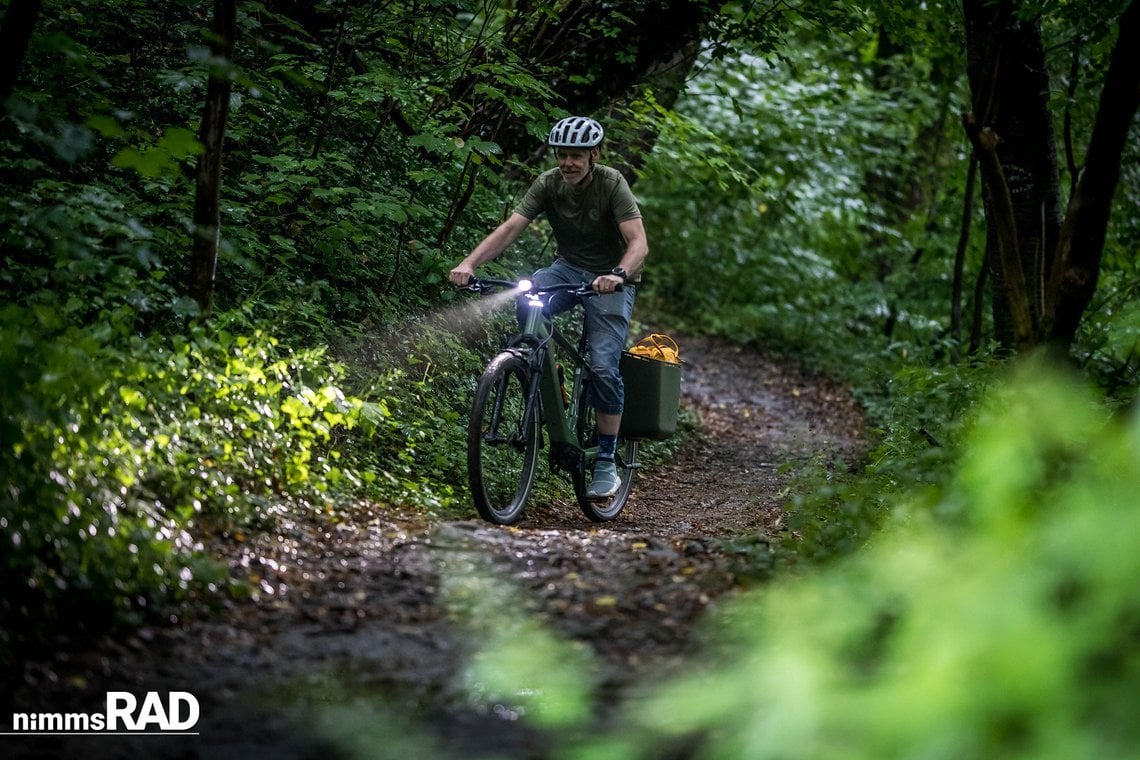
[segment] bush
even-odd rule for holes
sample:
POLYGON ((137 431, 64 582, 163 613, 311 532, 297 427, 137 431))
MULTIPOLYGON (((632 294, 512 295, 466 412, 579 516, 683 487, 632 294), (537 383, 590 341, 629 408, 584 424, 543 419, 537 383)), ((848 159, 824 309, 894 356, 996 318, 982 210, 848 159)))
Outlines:
POLYGON ((892 500, 893 520, 865 551, 804 577, 790 577, 734 604, 714 622, 736 643, 725 648, 725 663, 680 680, 659 692, 638 715, 653 737, 700 735, 703 757, 996 757, 1127 757, 1140 737, 1129 707, 1140 694, 1140 674, 1135 655, 1135 624, 1140 614, 1140 519, 1134 496, 1140 486, 1140 420, 1113 420, 1098 401, 1072 383, 1031 365, 990 394, 973 418, 948 486, 931 512, 920 492, 917 509, 905 493, 892 500))
POLYGON ((5 309, 0 346, 0 399, 4 407, 0 466, 8 477, 0 501, 0 558, 5 576, 14 579, 0 598, 5 623, 0 641, 0 659, 8 659, 13 648, 53 634, 88 635, 138 621, 194 595, 211 595, 224 587, 224 574, 196 553, 195 526, 205 522, 224 529, 271 520, 288 503, 303 504, 378 480, 377 474, 342 465, 336 443, 363 422, 364 403, 342 392, 343 370, 315 349, 291 352, 265 333, 238 335, 193 330, 190 337, 159 335, 125 341, 99 328, 63 327, 51 319, 50 311, 5 309))

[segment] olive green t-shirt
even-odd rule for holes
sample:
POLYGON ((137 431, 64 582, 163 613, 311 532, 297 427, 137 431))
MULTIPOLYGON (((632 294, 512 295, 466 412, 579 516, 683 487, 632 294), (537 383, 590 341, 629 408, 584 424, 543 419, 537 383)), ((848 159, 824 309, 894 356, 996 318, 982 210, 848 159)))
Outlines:
POLYGON ((641 218, 641 213, 625 178, 616 169, 595 164, 592 181, 584 188, 567 184, 557 168, 546 171, 537 178, 514 211, 532 221, 544 213, 552 228, 558 245, 558 255, 571 264, 597 274, 606 273, 619 264, 627 246, 618 227, 621 222, 641 218))

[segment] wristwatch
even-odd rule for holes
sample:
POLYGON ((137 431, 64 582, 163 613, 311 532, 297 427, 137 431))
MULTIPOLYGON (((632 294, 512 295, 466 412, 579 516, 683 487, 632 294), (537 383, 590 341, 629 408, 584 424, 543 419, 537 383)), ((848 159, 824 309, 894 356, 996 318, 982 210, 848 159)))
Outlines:
POLYGON ((618 266, 611 270, 610 274, 617 276, 621 278, 624 283, 628 280, 628 274, 622 267, 618 266))

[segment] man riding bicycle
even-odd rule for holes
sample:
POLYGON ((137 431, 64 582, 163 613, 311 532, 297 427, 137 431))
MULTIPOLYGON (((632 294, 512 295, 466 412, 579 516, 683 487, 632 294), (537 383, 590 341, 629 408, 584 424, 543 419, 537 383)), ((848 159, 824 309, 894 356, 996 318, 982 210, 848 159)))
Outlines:
MULTIPOLYGON (((509 218, 489 234, 450 272, 449 280, 458 287, 468 284, 478 266, 500 255, 532 221, 544 214, 552 227, 558 250, 553 264, 535 272, 532 278, 537 287, 561 283, 588 284, 599 296, 583 300, 591 349, 591 368, 598 378, 591 399, 597 414, 599 452, 587 494, 592 498, 607 498, 617 492, 621 482, 614 462, 624 402, 624 387, 618 365, 626 343, 640 271, 649 249, 640 211, 625 178, 615 169, 596 163, 605 131, 598 122, 588 117, 570 116, 554 124, 547 143, 554 148, 558 166, 539 175, 509 218)), ((554 313, 570 308, 573 304, 553 299, 550 306, 554 313)))

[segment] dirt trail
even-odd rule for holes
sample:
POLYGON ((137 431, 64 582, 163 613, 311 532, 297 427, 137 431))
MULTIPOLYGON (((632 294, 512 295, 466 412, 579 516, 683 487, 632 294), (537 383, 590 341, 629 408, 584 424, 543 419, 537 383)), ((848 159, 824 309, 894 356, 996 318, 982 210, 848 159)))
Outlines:
POLYGON ((35 711, 101 710, 106 691, 190 691, 202 705, 194 737, 30 738, 12 754, 6 737, 0 737, 0 754, 49 758, 79 752, 86 757, 259 757, 334 758, 346 755, 328 735, 347 732, 380 757, 410 754, 396 739, 421 729, 431 736, 434 757, 543 756, 544 737, 502 705, 478 699, 456 679, 477 642, 455 623, 455 605, 444 604, 445 588, 456 598, 456 583, 496 575, 511 579, 510 607, 530 612, 559 634, 587 645, 598 665, 598 689, 616 699, 642 675, 668 668, 692 650, 692 626, 706 607, 735 586, 738 561, 723 539, 771 536, 781 529, 785 480, 779 465, 817 455, 853 463, 865 447, 857 408, 841 388, 740 348, 703 338, 681 340, 685 368, 684 403, 698 413, 702 430, 669 462, 643 471, 631 502, 617 522, 600 526, 590 524, 571 501, 533 507, 520 525, 505 529, 474 520, 431 525, 364 505, 338 522, 312 516, 283 522, 278 534, 215 541, 213 548, 259 591, 249 600, 233 603, 220 618, 143 631, 90 653, 62 653, 58 661, 29 668, 25 687, 13 695, 13 704, 35 711), (390 726, 353 711, 379 695, 394 712, 390 726), (333 721, 319 731, 315 720, 333 721))

